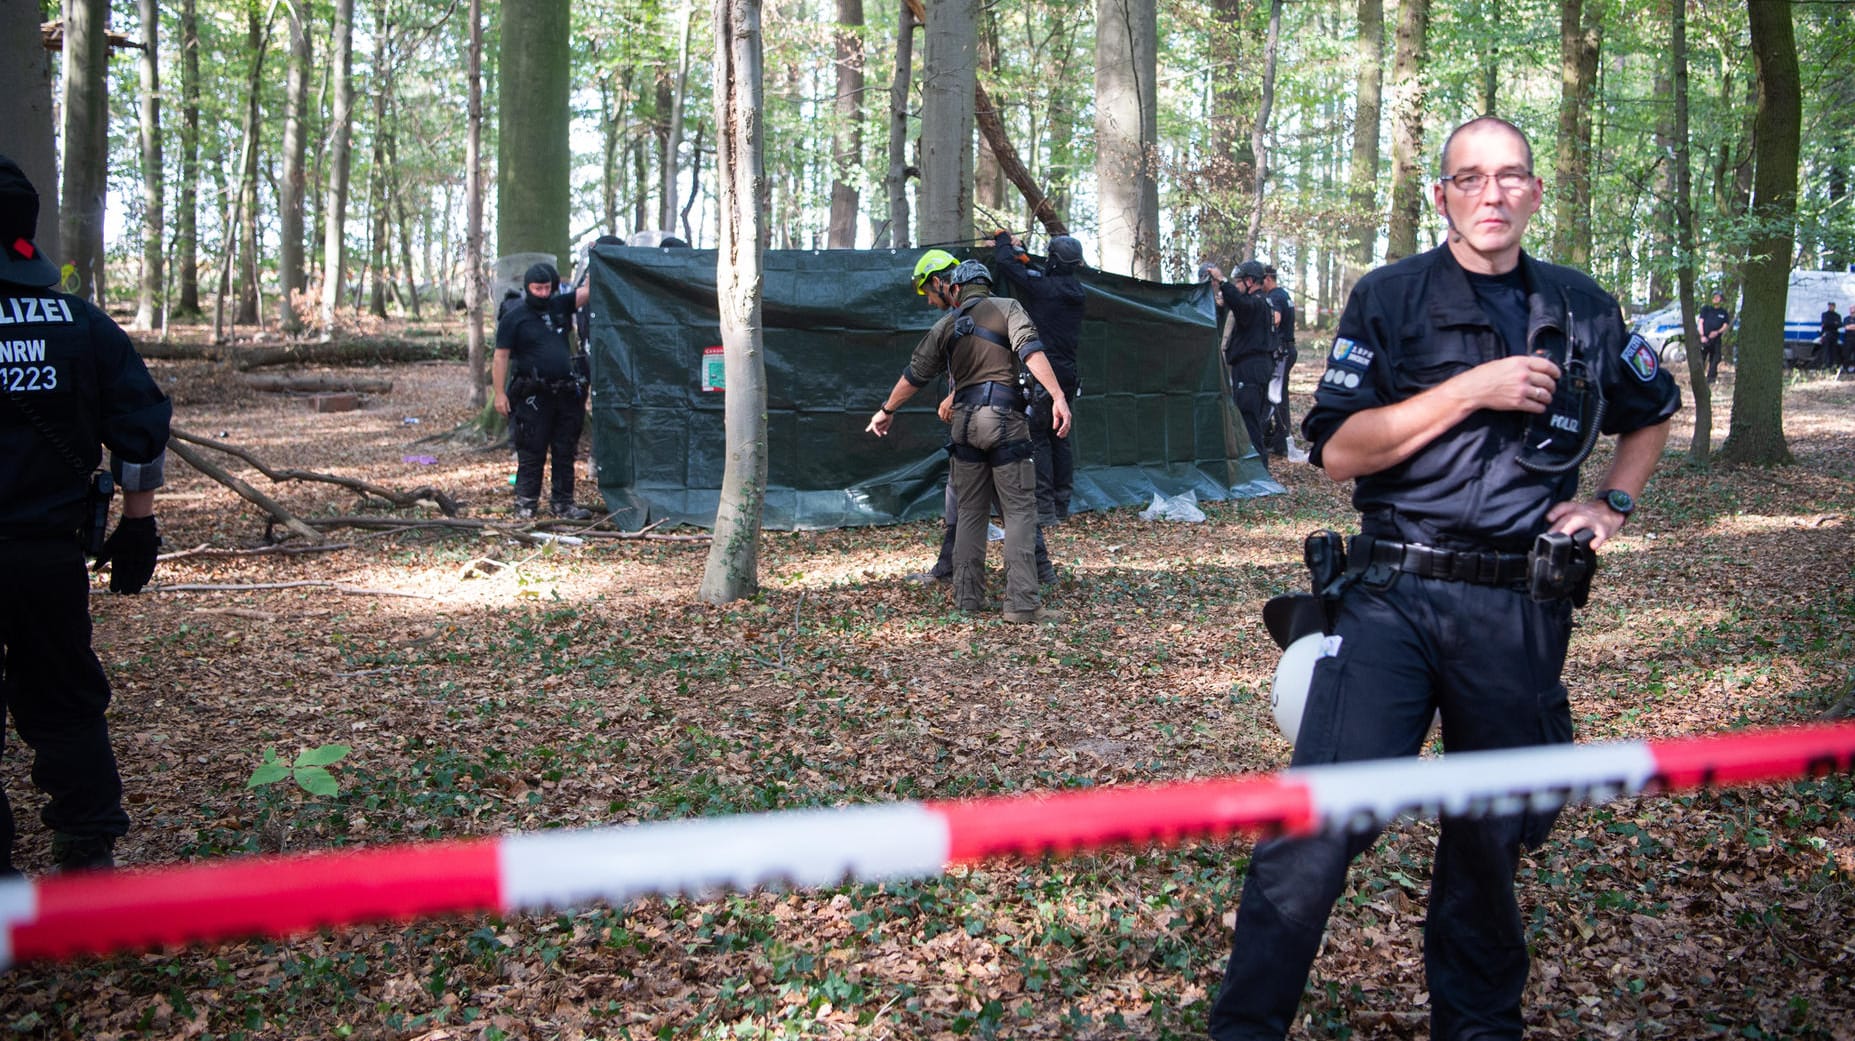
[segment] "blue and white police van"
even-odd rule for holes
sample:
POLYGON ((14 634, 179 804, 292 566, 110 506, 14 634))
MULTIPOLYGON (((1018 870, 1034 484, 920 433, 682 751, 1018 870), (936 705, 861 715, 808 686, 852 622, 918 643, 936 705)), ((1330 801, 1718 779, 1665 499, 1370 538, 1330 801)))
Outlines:
MULTIPOLYGON (((1820 350, 1821 315, 1828 303, 1836 303, 1838 312, 1846 317, 1855 305, 1855 273, 1826 271, 1796 271, 1791 274, 1785 314, 1784 355, 1786 365, 1810 366, 1829 363, 1820 350)), ((1685 361, 1681 310, 1678 302, 1638 318, 1632 325, 1632 331, 1641 335, 1657 348, 1666 363, 1677 364, 1685 361)), ((1704 306, 1710 296, 1710 292, 1697 301, 1697 306, 1704 306)), ((1739 315, 1735 313, 1731 324, 1737 331, 1739 315)))

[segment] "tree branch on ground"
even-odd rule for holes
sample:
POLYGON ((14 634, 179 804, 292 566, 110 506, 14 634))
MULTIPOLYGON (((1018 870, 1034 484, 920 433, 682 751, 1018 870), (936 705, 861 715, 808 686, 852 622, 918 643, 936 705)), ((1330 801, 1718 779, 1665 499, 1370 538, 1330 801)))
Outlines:
POLYGON ((409 491, 398 491, 354 478, 294 469, 273 469, 247 449, 200 436, 176 428, 171 431, 172 438, 214 449, 241 458, 274 482, 299 480, 334 484, 403 508, 426 504, 434 505, 448 517, 457 516, 458 503, 444 491, 426 485, 409 491))

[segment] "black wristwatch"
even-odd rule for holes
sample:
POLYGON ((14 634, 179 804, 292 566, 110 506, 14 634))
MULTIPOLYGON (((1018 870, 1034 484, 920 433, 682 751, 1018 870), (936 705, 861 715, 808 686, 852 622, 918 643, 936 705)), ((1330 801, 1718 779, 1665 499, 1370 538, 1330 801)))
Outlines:
POLYGON ((879 411, 886 415, 894 415, 895 410, 887 407, 885 403, 879 405, 879 411))
POLYGON ((1634 498, 1628 493, 1619 489, 1606 489, 1598 492, 1596 499, 1602 502, 1612 510, 1627 519, 1633 512, 1635 508, 1634 498))

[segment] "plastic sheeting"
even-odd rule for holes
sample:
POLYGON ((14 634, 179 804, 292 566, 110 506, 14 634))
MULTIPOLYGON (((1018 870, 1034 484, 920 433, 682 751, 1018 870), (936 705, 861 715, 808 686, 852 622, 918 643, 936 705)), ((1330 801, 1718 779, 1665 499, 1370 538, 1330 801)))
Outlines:
MULTIPOLYGON (((763 310, 769 462, 763 526, 774 529, 817 529, 908 521, 942 514, 948 428, 934 414, 945 383, 924 387, 899 411, 889 437, 877 438, 863 429, 923 335, 942 314, 912 292, 907 278, 921 250, 770 251, 766 254, 763 310)), ((603 246, 593 249, 590 288, 591 420, 598 485, 616 522, 633 530, 658 521, 712 526, 726 458, 715 251, 603 246)), ((1072 434, 1076 466, 1072 512, 1146 503, 1193 490, 1201 502, 1281 492, 1258 460, 1228 399, 1208 285, 1160 285, 1090 270, 1082 276, 1089 290, 1079 356, 1081 387, 1072 434)), ((990 250, 951 251, 989 261, 990 250)))

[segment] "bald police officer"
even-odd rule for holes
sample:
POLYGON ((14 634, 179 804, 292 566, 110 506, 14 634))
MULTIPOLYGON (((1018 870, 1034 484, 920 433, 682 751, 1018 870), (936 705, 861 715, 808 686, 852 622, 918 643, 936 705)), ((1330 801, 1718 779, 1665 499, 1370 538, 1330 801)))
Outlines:
MULTIPOLYGON (((155 490, 163 483, 163 463, 172 409, 122 330, 89 301, 55 290, 60 273, 33 245, 39 206, 38 194, 14 161, 0 156, 0 542, 0 567, 12 591, 0 600, 0 698, 17 731, 33 752, 32 782, 49 798, 39 816, 51 832, 54 870, 111 868, 115 841, 129 828, 105 715, 111 688, 92 647, 83 531, 112 483, 123 490, 122 521, 94 552, 99 567, 108 562, 112 592, 137 594, 151 578, 159 545, 154 509, 155 490), (92 477, 101 462, 100 442, 112 451, 108 476, 92 477)), ((15 821, 4 793, 0 793, 0 873, 11 874, 15 821)))

